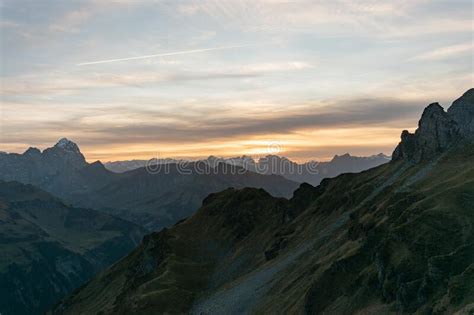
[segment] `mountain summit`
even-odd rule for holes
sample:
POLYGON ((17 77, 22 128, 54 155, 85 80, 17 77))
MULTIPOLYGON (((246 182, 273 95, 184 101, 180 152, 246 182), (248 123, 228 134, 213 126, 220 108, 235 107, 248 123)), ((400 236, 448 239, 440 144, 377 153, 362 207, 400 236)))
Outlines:
POLYGON ((78 145, 75 143, 66 138, 62 138, 56 143, 54 147, 63 149, 67 151, 76 153, 80 153, 80 151, 78 145))
POLYGON ((423 160, 430 160, 436 157, 441 153, 445 152, 450 148, 457 143, 473 138, 474 130, 474 89, 470 89, 454 102, 447 112, 443 108, 439 103, 433 103, 426 107, 419 122, 418 129, 413 134, 405 130, 402 132, 401 141, 395 150, 392 157, 394 161, 401 160, 406 160, 417 163, 423 160))
POLYGON ((87 163, 77 144, 71 141, 66 138, 62 138, 51 148, 49 148, 43 151, 43 156, 48 162, 52 164, 61 165, 65 168, 71 168, 79 169, 85 167, 87 163))
POLYGON ((468 137, 470 138, 474 137, 474 87, 466 92, 458 99, 453 102, 452 106, 448 109, 448 113, 452 118, 457 123, 458 133, 464 137, 468 137))
POLYGON ((67 139, 63 138, 57 142, 55 146, 46 149, 41 152, 38 148, 31 147, 22 154, 11 153, 9 154, 2 154, 0 158, 0 179, 8 181, 14 180, 24 183, 37 185, 50 192, 56 193, 52 187, 56 186, 60 188, 67 186, 65 182, 71 182, 74 173, 88 165, 77 144, 67 139))

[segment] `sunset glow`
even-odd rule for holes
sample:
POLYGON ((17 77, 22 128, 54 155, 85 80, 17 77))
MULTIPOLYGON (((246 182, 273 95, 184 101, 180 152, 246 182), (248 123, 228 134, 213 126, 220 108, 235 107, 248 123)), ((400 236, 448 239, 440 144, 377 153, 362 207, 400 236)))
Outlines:
POLYGON ((438 101, 446 107, 463 91, 472 86, 472 3, 468 1, 443 2, 411 1, 165 1, 39 1, 20 0, 24 5, 14 5, 17 1, 2 1, 1 6, 1 86, 0 151, 23 152, 30 146, 46 148, 64 136, 78 143, 88 160, 148 159, 156 156, 194 159, 209 156, 266 155, 269 144, 280 143, 282 154, 298 161, 329 159, 336 154, 350 153, 355 155, 390 154, 399 140, 400 130, 416 128, 418 115, 428 103, 438 101))

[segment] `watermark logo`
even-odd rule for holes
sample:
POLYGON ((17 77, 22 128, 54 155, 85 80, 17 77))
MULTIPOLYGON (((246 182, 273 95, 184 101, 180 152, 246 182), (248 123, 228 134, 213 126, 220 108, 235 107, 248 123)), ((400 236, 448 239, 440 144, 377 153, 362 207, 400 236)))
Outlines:
POLYGON ((283 152, 283 148, 281 144, 278 142, 272 142, 267 146, 267 150, 268 154, 273 155, 278 155, 283 152))
POLYGON ((154 158, 147 161, 145 167, 147 172, 152 175, 161 174, 165 175, 173 173, 184 175, 214 175, 218 174, 229 175, 238 175, 252 172, 264 175, 281 175, 287 177, 319 174, 319 162, 308 162, 301 164, 296 163, 280 155, 284 152, 283 146, 278 142, 270 142, 265 150, 266 154, 263 156, 245 156, 233 158, 220 158, 212 156, 206 159, 197 161, 185 160, 177 160, 166 158, 161 158, 159 153, 154 158))

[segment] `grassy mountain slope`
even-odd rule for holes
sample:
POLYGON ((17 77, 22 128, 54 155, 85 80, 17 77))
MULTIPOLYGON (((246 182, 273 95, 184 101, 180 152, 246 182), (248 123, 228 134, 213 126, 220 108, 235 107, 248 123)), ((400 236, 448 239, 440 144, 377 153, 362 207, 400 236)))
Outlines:
POLYGON ((73 208, 47 193, 30 185, 25 185, 15 182, 0 182, 0 314, 40 314, 48 309, 61 298, 91 278, 99 271, 109 266, 133 249, 140 240, 145 231, 140 227, 112 216, 88 209, 73 208))
POLYGON ((405 312, 442 313, 472 309, 474 298, 474 233, 474 165, 472 161, 474 150, 472 145, 449 152, 437 160, 414 164, 401 161, 393 162, 359 174, 346 174, 323 182, 316 188, 303 184, 291 200, 274 198, 259 189, 228 190, 208 196, 195 216, 169 229, 148 236, 139 248, 63 302, 54 312, 60 314, 96 313, 111 314, 144 314, 192 312, 198 314, 255 312, 260 313, 367 313, 372 314, 405 312))

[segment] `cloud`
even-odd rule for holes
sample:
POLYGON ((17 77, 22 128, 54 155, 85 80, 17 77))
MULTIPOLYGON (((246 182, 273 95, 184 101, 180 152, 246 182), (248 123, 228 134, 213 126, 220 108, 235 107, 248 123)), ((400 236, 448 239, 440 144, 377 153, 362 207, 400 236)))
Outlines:
POLYGON ((464 43, 462 44, 454 45, 443 47, 438 48, 419 55, 412 58, 412 60, 426 60, 430 61, 435 60, 440 60, 457 57, 463 55, 474 55, 474 47, 472 43, 464 43))
POLYGON ((454 19, 435 15, 430 10, 430 14, 422 14, 424 9, 429 9, 431 4, 425 0, 374 1, 370 0, 351 1, 341 0, 322 1, 300 0, 289 1, 279 0, 233 0, 222 2, 210 0, 195 0, 178 6, 176 11, 186 18, 199 15, 207 17, 219 25, 221 29, 228 30, 238 29, 247 33, 263 33, 281 36, 297 33, 314 33, 345 37, 350 34, 367 35, 385 38, 413 37, 422 35, 455 32, 469 32, 472 19, 466 18, 454 19))
POLYGON ((95 13, 95 11, 88 7, 83 8, 79 9, 68 12, 49 26, 49 31, 53 32, 74 33, 78 33, 80 30, 80 26, 92 17, 95 13))
POLYGON ((0 142, 4 148, 18 148, 20 152, 30 145, 43 147, 64 136, 70 137, 79 143, 89 159, 115 160, 134 157, 139 158, 149 158, 158 151, 168 156, 183 156, 194 157, 209 154, 233 155, 264 150, 269 142, 277 141, 285 147, 286 155, 308 159, 316 157, 325 158, 333 154, 349 152, 361 154, 376 153, 383 149, 385 153, 389 153, 398 140, 402 129, 414 127, 425 102, 410 101, 393 98, 361 98, 302 104, 284 104, 283 109, 276 111, 283 104, 273 104, 270 111, 266 111, 262 108, 243 110, 227 104, 197 108, 192 107, 176 108, 171 111, 167 108, 138 106, 132 109, 126 105, 115 107, 98 105, 83 107, 71 106, 56 115, 51 114, 58 105, 51 105, 47 108, 43 107, 44 115, 23 117, 17 115, 31 112, 30 105, 17 106, 12 117, 11 110, 4 115, 5 127, 0 142), (29 143, 20 146, 27 138, 29 143))
MULTIPOLYGON (((85 93, 85 90, 92 90, 108 88, 128 86, 133 87, 142 87, 159 84, 177 82, 205 81, 214 80, 251 79, 278 72, 282 72, 301 71, 314 68, 314 66, 304 61, 282 61, 278 62, 254 63, 239 65, 226 66, 205 71, 191 71, 175 70, 159 73, 155 71, 131 72, 126 72, 119 74, 112 74, 108 72, 79 73, 67 72, 59 72, 42 75, 28 75, 20 77, 14 77, 4 78, 2 84, 2 93, 5 97, 20 96, 33 96, 38 95, 49 96, 79 93, 85 93)), ((170 61, 170 65, 180 65, 179 61, 170 61)))
POLYGON ((309 106, 298 111, 293 110, 268 117, 261 115, 254 117, 242 116, 237 113, 233 116, 227 117, 213 117, 212 112, 206 115, 210 117, 201 117, 191 121, 177 120, 179 123, 163 124, 148 123, 144 122, 137 125, 133 125, 105 128, 100 130, 101 133, 111 134, 122 137, 132 134, 136 137, 142 137, 159 141, 195 141, 201 139, 221 139, 246 136, 272 134, 289 134, 304 129, 347 128, 379 125, 388 126, 417 116, 420 112, 421 104, 416 105, 398 100, 370 99, 363 100, 350 100, 333 104, 320 108, 309 106))
POLYGON ((129 11, 131 8, 143 6, 144 10, 148 6, 156 4, 151 1, 148 3, 144 2, 139 5, 136 1, 130 0, 115 0, 111 1, 97 0, 80 0, 72 2, 72 3, 76 8, 66 11, 52 22, 47 29, 53 33, 80 33, 82 26, 95 17, 101 14, 111 15, 114 11, 119 13, 129 11))
POLYGON ((192 4, 179 4, 177 7, 177 11, 181 14, 182 14, 186 16, 191 16, 196 14, 200 9, 199 5, 191 3, 192 4))
MULTIPOLYGON (((332 128, 349 128, 373 126, 398 126, 404 121, 411 120, 419 115, 423 105, 396 99, 355 99, 328 103, 323 106, 319 104, 310 104, 294 109, 290 108, 285 111, 263 115, 255 115, 251 113, 232 112, 206 109, 200 112, 190 113, 178 111, 164 113, 160 111, 136 109, 132 112, 126 108, 115 109, 111 108, 94 110, 90 107, 76 113, 68 119, 60 119, 45 121, 37 124, 50 131, 67 130, 73 129, 85 134, 95 135, 93 142, 98 141, 102 143, 114 142, 145 141, 170 142, 192 142, 213 139, 225 140, 229 138, 277 134, 281 135, 294 133, 304 129, 321 130, 332 128)), ((22 119, 26 125, 31 123, 22 119)))
POLYGON ((314 68, 314 66, 308 63, 299 61, 292 61, 288 62, 273 62, 254 64, 244 65, 241 69, 242 72, 257 73, 280 72, 285 71, 304 70, 314 68))
MULTIPOLYGON (((66 3, 27 1, 11 1, 6 5, 3 32, 2 107, 5 111, 1 133, 3 143, 51 140, 72 133, 85 144, 129 146, 138 141, 145 143, 163 142, 165 146, 178 149, 177 143, 191 144, 209 140, 225 145, 230 139, 260 137, 292 137, 308 131, 365 128, 367 138, 390 141, 372 134, 374 126, 384 125, 400 129, 415 125, 424 102, 406 100, 445 101, 473 84, 468 58, 454 58, 472 53, 468 43, 472 30, 471 4, 467 1, 453 4, 420 0, 380 1, 245 0, 133 1, 78 0, 66 3), (247 49, 231 49, 217 53, 204 53, 203 49, 213 49, 241 42, 259 44, 247 49), (323 103, 320 99, 362 96, 370 97, 323 103), (443 60, 443 63, 405 62, 412 55, 417 60, 443 60), (91 65, 78 67, 74 65, 81 61, 91 65)), ((317 136, 305 141, 321 141, 317 136)), ((347 146, 355 140, 347 137, 347 146)), ((330 140, 334 135, 324 134, 330 140)))
POLYGON ((17 23, 7 20, 1 20, 0 23, 0 28, 18 28, 20 25, 17 23))

